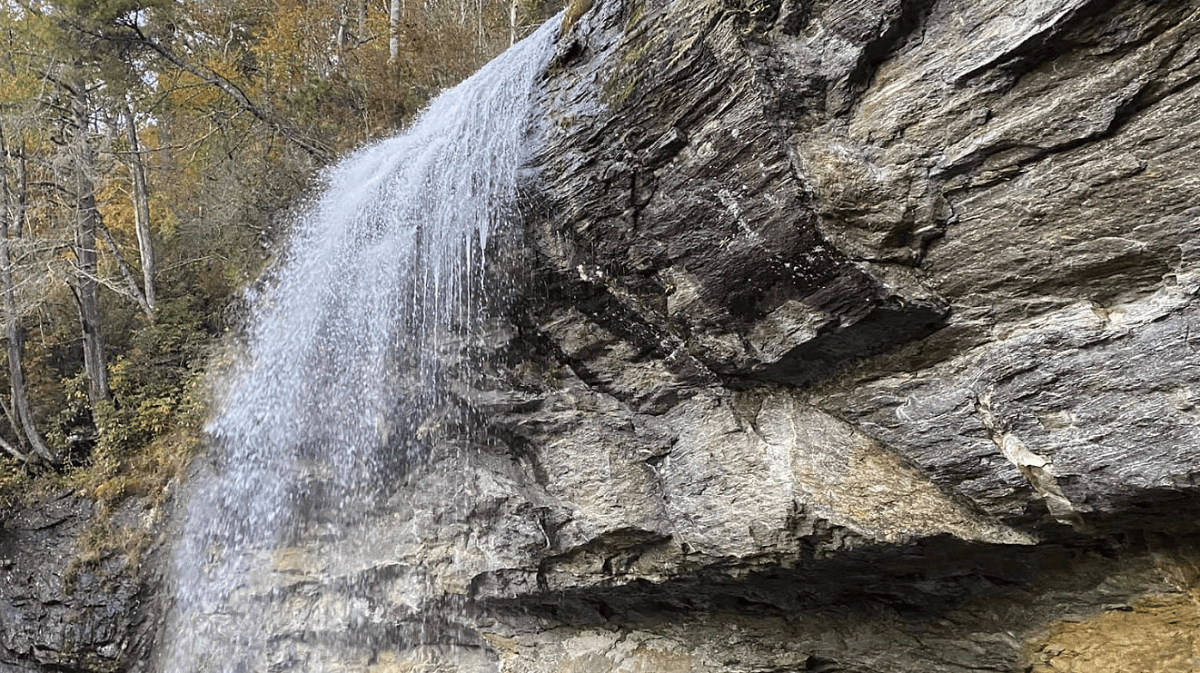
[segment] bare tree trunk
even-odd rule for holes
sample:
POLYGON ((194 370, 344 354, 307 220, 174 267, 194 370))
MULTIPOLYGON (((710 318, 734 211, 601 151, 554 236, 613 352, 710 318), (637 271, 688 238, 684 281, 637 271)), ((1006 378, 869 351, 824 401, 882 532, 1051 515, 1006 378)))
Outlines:
POLYGON ((2 284, 8 359, 12 403, 24 434, 35 454, 51 464, 59 464, 58 459, 48 447, 37 428, 26 391, 23 363, 24 332, 20 323, 20 316, 16 304, 9 243, 9 227, 6 219, 0 222, 0 284, 2 284))
POLYGON ((18 443, 22 442, 25 436, 18 419, 10 405, 0 396, 0 408, 2 408, 5 416, 9 423, 9 426, 13 437, 17 438, 18 443))
MULTIPOLYGON (((17 413, 9 415, 15 429, 19 429, 18 440, 23 435, 36 456, 51 464, 59 464, 57 458, 49 448, 37 429, 27 395, 23 366, 24 335, 16 302, 10 245, 10 222, 9 203, 20 204, 14 209, 15 222, 23 227, 25 197, 23 167, 19 172, 16 197, 10 201, 6 166, 0 172, 0 227, 0 293, 3 297, 3 308, 12 405, 17 413)), ((3 442, 6 451, 27 462, 31 458, 3 442)), ((0 147, 7 159, 8 151, 0 134, 0 147)))
POLYGON ((127 139, 130 146, 130 169, 133 176, 135 229, 141 261, 143 280, 142 290, 144 301, 144 309, 153 321, 156 305, 155 276, 156 270, 155 259, 150 228, 150 218, 148 189, 136 125, 136 120, 131 106, 127 103, 125 109, 127 139))
POLYGON ((83 336, 84 358, 86 375, 89 381, 89 398, 93 405, 110 398, 104 354, 104 342, 100 327, 101 323, 97 279, 96 223, 97 215, 94 194, 89 193, 80 197, 77 206, 77 218, 74 249, 78 268, 75 291, 83 336))
POLYGON ((340 3, 337 12, 337 25, 334 37, 334 43, 336 48, 339 53, 344 50, 347 40, 347 32, 349 21, 349 12, 345 3, 340 3))
MULTIPOLYGON (((134 299, 152 321, 154 317, 154 311, 147 298, 137 284, 132 270, 125 260, 111 233, 102 221, 98 220, 96 231, 104 241, 111 253, 129 289, 127 294, 134 299)), ((116 289, 109 285, 110 289, 116 289)))
POLYGON ((88 393, 93 407, 110 398, 101 326, 97 261, 96 236, 100 218, 95 197, 95 186, 91 174, 94 169, 94 156, 88 140, 88 111, 86 94, 81 84, 73 89, 74 120, 77 125, 75 143, 76 220, 74 252, 77 265, 75 293, 83 336, 85 374, 89 382, 88 393))
POLYGON ((19 238, 24 237, 24 227, 27 213, 28 179, 26 170, 25 143, 23 134, 19 134, 16 162, 16 191, 14 221, 14 237, 19 238))
POLYGON ((395 65, 399 57, 399 38, 402 4, 402 0, 390 0, 389 23, 389 65, 395 65))
POLYGON ((16 447, 0 438, 0 448, 2 448, 14 457, 23 462, 31 462, 31 456, 22 452, 16 447))
MULTIPOLYGON (((5 416, 9 423, 10 429, 19 443, 23 440, 25 436, 22 430, 18 420, 9 404, 0 396, 0 408, 2 408, 5 416)), ((17 450, 27 457, 30 455, 19 449, 17 450)))
POLYGON ((517 39, 517 27, 518 5, 518 0, 511 0, 509 9, 510 39, 510 47, 514 45, 517 39))

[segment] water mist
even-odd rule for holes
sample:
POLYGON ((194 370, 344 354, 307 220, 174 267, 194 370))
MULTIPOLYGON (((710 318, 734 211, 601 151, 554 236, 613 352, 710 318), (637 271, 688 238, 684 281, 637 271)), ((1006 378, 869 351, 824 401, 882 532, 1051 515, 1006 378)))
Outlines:
POLYGON ((182 535, 174 553, 175 602, 160 659, 164 671, 346 670, 350 650, 379 651, 378 641, 409 637, 366 586, 332 586, 356 582, 352 567, 316 573, 309 566, 352 566, 358 557, 388 555, 387 540, 356 539, 355 524, 365 517, 386 516, 388 503, 404 497, 394 486, 405 469, 425 458, 435 435, 469 414, 447 388, 448 369, 471 367, 468 344, 498 300, 484 281, 489 239, 517 219, 519 170, 528 150, 524 142, 535 110, 537 83, 550 56, 559 21, 554 19, 463 83, 439 96, 408 132, 358 152, 327 172, 324 194, 297 219, 288 251, 267 288, 251 298, 253 315, 244 350, 207 429, 213 444, 212 457, 190 484, 182 535), (277 635, 282 627, 292 640, 320 640, 328 659, 298 650, 277 635), (305 552, 294 545, 300 538, 309 541, 305 552))

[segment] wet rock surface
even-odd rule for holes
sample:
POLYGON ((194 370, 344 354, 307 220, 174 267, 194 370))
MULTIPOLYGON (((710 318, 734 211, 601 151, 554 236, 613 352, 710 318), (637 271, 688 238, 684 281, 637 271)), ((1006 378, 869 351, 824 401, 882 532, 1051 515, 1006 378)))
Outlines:
POLYGON ((485 574, 472 585, 478 601, 543 621, 501 633, 510 670, 1015 670, 1085 661, 1084 648, 1048 654, 1034 646, 1050 632, 1092 633, 1060 624, 1113 624, 1112 610, 1158 615, 1155 600, 1194 612, 1195 466, 1200 427, 1193 409, 1197 382, 1194 153, 1200 19, 1195 3, 1087 2, 958 3, 956 2, 602 3, 565 34, 550 78, 541 210, 527 230, 535 270, 523 334, 552 356, 527 365, 559 383, 540 407, 500 416, 497 423, 525 442, 548 492, 573 510, 565 529, 590 531, 575 547, 555 537, 539 564, 485 574))
MULTIPOLYGON (((1200 324, 1197 301, 1200 3, 1122 0, 1024 0, 1008 3, 878 0, 659 3, 600 2, 565 30, 546 81, 523 240, 497 238, 494 265, 519 291, 504 320, 460 349, 487 356, 484 371, 458 372, 461 427, 430 421, 429 459, 395 476, 389 496, 360 506, 360 528, 333 532, 316 519, 286 547, 249 558, 240 596, 272 633, 261 670, 660 671, 1117 671, 1132 647, 1142 670, 1186 670, 1195 666, 1200 508, 1200 324)), ((46 629, 67 606, 31 549, 71 549, 70 525, 59 537, 7 521, 0 542, 5 572, 25 573, 9 592, 0 633, 0 670, 46 670, 47 637, 97 651, 145 629, 130 621, 109 635, 46 629)), ((139 589, 119 584, 109 600, 125 616, 139 589)))
POLYGON ((34 506, 21 506, 8 511, 0 527, 0 672, 147 670, 141 662, 148 657, 154 640, 151 613, 154 573, 150 566, 131 567, 132 557, 119 549, 133 547, 132 533, 150 527, 149 511, 139 503, 131 503, 100 528, 94 506, 88 499, 62 492, 34 506), (110 535, 125 535, 122 541, 100 539, 110 535))

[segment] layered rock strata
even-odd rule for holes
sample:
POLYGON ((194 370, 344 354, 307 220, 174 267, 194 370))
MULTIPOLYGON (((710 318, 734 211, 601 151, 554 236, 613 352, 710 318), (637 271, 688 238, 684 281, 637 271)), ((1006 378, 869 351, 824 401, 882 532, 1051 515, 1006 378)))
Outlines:
MULTIPOLYGON (((1199 594, 1200 321, 1198 304, 1200 3, 1121 0, 1022 0, 1000 3, 935 0, 769 0, 757 3, 602 0, 567 27, 545 81, 546 109, 532 139, 541 149, 528 171, 526 229, 495 238, 494 269, 517 292, 491 331, 460 348, 485 355, 489 367, 457 375, 465 425, 430 419, 430 459, 395 476, 393 496, 363 512, 359 529, 335 532, 315 526, 289 548, 259 554, 239 592, 276 635, 261 656, 264 670, 659 671, 1186 671, 1200 662, 1199 594)), ((0 633, 0 670, 41 670, 25 625, 56 597, 16 602, 8 593, 0 633)), ((83 648, 127 641, 146 627, 126 621, 111 638, 75 635, 48 616, 44 632, 83 648)))
MULTIPOLYGON (((1077 670, 1111 670, 1117 634, 1081 646, 1044 640, 1117 610, 1141 614, 1164 602, 1194 618, 1197 476, 1197 253, 1196 120, 1200 4, 1037 0, 1002 3, 876 2, 602 3, 565 33, 547 87, 550 104, 539 167, 545 189, 527 237, 536 261, 524 334, 547 355, 528 365, 556 385, 497 421, 518 439, 536 480, 566 511, 551 526, 539 563, 485 573, 472 586, 484 603, 524 609, 558 627, 553 637, 504 634, 511 670, 550 670, 574 661, 583 670, 1010 670, 1074 664, 1077 670)), ((1164 623, 1160 655, 1133 665, 1161 671, 1200 655, 1193 640, 1164 623)))

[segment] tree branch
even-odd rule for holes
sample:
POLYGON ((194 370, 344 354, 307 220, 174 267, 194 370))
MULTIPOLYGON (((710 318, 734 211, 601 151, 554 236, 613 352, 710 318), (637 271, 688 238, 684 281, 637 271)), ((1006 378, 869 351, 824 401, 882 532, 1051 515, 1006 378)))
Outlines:
MULTIPOLYGON (((150 305, 144 291, 138 286, 131 269, 125 260, 109 230, 103 223, 98 223, 97 231, 108 247, 129 289, 128 293, 139 305, 145 314, 153 321, 154 311, 150 305)), ((100 279, 96 279, 112 288, 110 284, 100 279)))
POLYGON ((17 448, 0 437, 0 448, 22 462, 27 463, 34 463, 38 462, 39 457, 33 454, 28 454, 24 453, 17 448))
MULTIPOLYGON (((177 67, 197 77, 220 90, 235 101, 238 105, 259 120, 272 128, 300 148, 322 163, 329 163, 334 157, 329 149, 306 137, 298 130, 285 122, 280 120, 250 99, 248 95, 233 82, 209 68, 192 63, 175 52, 169 47, 143 34, 137 25, 129 25, 131 41, 152 51, 177 67)), ((116 41, 113 37, 102 34, 95 35, 108 41, 116 41)))

